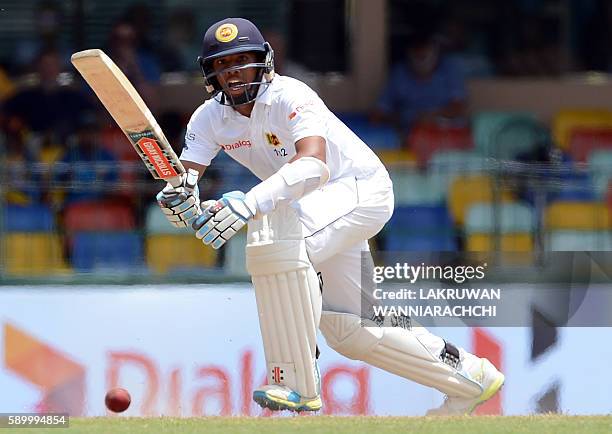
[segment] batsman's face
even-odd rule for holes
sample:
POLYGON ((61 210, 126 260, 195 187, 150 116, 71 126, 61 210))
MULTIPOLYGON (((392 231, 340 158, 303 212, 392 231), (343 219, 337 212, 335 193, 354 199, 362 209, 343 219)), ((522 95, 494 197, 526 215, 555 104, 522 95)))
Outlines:
POLYGON ((242 66, 257 62, 256 54, 247 52, 230 55, 213 60, 213 68, 216 73, 220 85, 233 96, 238 96, 244 93, 251 83, 255 81, 257 74, 257 68, 253 67, 247 68, 239 68, 242 66))

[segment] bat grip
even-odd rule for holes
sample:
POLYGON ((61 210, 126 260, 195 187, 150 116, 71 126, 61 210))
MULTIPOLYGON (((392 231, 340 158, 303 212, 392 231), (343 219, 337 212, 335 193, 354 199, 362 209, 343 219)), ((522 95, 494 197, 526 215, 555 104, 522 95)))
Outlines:
POLYGON ((177 188, 182 186, 182 180, 180 175, 175 177, 169 178, 167 178, 166 181, 171 184, 174 188, 177 188))

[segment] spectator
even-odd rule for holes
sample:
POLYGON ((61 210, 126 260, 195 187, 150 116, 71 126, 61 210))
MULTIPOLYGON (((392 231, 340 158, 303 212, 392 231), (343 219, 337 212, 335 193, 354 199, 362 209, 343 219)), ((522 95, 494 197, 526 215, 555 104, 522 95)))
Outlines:
POLYGON ((2 119, 2 131, 4 134, 4 146, 0 150, 3 154, 2 163, 4 165, 0 174, 0 179, 5 191, 5 198, 8 204, 23 205, 27 205, 39 202, 41 199, 41 195, 39 187, 39 179, 32 169, 35 159, 27 144, 27 130, 21 121, 15 117, 8 119, 2 119))
POLYGON ((523 15, 516 23, 512 23, 512 27, 514 43, 500 58, 498 68, 501 75, 514 76, 557 77, 561 75, 567 61, 558 39, 559 30, 555 28, 557 23, 551 23, 548 17, 537 15, 523 15))
POLYGON ((157 99, 154 84, 158 82, 160 77, 160 68, 156 58, 150 53, 146 51, 138 49, 136 32, 133 26, 129 23, 125 21, 119 21, 112 28, 106 52, 114 61, 117 65, 125 74, 143 98, 152 109, 157 108, 157 99))
POLYGON ((462 121, 466 113, 466 94, 463 71, 458 63, 441 55, 439 41, 430 33, 418 33, 411 37, 406 49, 406 61, 392 67, 389 77, 377 104, 370 117, 371 121, 375 123, 388 123, 397 127, 406 133, 414 126, 419 123, 431 123, 452 120, 462 121))
POLYGON ((163 46, 161 58, 162 69, 167 72, 190 71, 198 71, 195 53, 199 53, 201 47, 197 44, 198 38, 198 31, 194 11, 188 8, 180 8, 173 11, 170 15, 168 23, 168 28, 163 46))
POLYGON ((135 46, 139 53, 147 53, 148 55, 156 57, 156 43, 152 38, 151 33, 155 26, 154 19, 150 6, 145 2, 138 2, 128 6, 124 11, 122 21, 128 23, 133 28, 135 37, 135 46))
POLYGON ((106 198, 113 194, 115 190, 113 184, 118 181, 117 160, 100 143, 100 130, 95 114, 87 113, 79 117, 79 122, 77 133, 73 136, 70 144, 56 172, 56 180, 70 187, 65 199, 65 204, 85 200, 98 200, 106 198))
POLYGON ((52 50, 41 52, 36 62, 39 79, 39 83, 32 87, 19 91, 5 102, 4 110, 7 119, 17 118, 24 123, 27 129, 41 135, 51 134, 55 136, 58 141, 63 142, 75 131, 77 114, 92 108, 92 103, 85 95, 71 87, 60 83, 59 77, 62 70, 59 52, 52 50))
POLYGON ((0 65, 0 103, 14 94, 15 90, 15 86, 14 84, 7 74, 4 68, 0 65))
POLYGON ((133 25, 126 21, 120 21, 114 25, 111 31, 108 47, 108 52, 115 62, 133 82, 140 83, 144 81, 151 83, 155 83, 159 81, 160 75, 160 68, 156 58, 150 51, 138 48, 138 44, 137 35, 133 25))
POLYGON ((263 32, 264 39, 274 48, 274 54, 275 72, 279 74, 295 78, 305 83, 316 92, 319 92, 318 75, 314 72, 312 72, 302 65, 294 61, 287 56, 287 42, 285 36, 277 30, 268 30, 263 32))
POLYGON ((487 40, 483 32, 478 32, 475 26, 470 26, 460 14, 456 13, 450 15, 444 22, 442 29, 443 36, 441 43, 444 51, 450 59, 451 57, 462 66, 465 74, 466 79, 474 78, 489 77, 493 75, 494 71, 493 66, 487 56, 488 49, 487 40))
POLYGON ((70 56, 74 50, 66 41, 61 38, 61 32, 63 28, 63 14, 60 4, 52 0, 41 0, 34 10, 33 22, 35 29, 33 37, 22 39, 16 43, 12 57, 14 64, 12 73, 19 74, 29 72, 34 65, 40 52, 52 50, 58 52, 62 68, 67 68, 70 64, 70 56))

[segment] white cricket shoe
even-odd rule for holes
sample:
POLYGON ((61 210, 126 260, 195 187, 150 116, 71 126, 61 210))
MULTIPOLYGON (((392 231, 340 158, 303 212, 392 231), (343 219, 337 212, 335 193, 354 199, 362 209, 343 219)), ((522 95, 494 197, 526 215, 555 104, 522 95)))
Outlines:
POLYGON ((444 403, 438 408, 429 410, 426 415, 434 415, 438 416, 447 415, 464 415, 471 414, 475 408, 489 399, 497 393, 503 385, 506 377, 499 371, 495 367, 487 358, 480 358, 467 372, 473 380, 481 384, 483 392, 477 398, 467 398, 446 396, 444 403))

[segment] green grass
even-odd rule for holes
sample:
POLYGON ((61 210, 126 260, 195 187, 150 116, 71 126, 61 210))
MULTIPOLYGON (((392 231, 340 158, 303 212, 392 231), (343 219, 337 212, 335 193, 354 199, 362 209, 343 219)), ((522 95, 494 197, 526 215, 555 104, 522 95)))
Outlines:
POLYGON ((128 418, 120 417, 72 418, 68 429, 19 429, 19 433, 33 432, 37 433, 60 434, 64 432, 72 434, 239 434, 288 434, 297 433, 320 434, 385 434, 414 433, 439 434, 485 434, 504 433, 513 434, 528 433, 541 434, 612 433, 612 416, 584 416, 540 415, 541 416, 509 417, 475 416, 443 418, 421 417, 364 417, 298 416, 283 418, 216 417, 196 418, 128 418))

